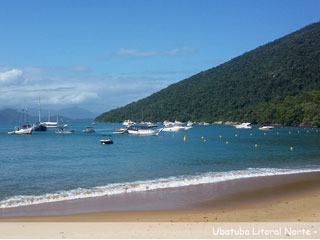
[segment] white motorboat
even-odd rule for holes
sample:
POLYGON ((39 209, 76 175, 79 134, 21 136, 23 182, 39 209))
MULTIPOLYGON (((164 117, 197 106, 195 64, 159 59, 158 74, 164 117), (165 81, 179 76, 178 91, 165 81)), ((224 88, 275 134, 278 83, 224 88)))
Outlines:
POLYGON ((185 127, 184 126, 185 130, 189 130, 189 129, 193 128, 193 122, 189 121, 188 121, 186 126, 185 127))
POLYGON ((189 121, 186 126, 184 123, 178 121, 172 122, 166 121, 164 122, 165 128, 163 128, 163 131, 166 132, 175 132, 179 131, 188 130, 192 128, 193 128, 193 123, 189 121))
POLYGON ((186 127, 184 126, 176 125, 172 125, 174 126, 170 126, 163 128, 163 130, 161 131, 168 132, 176 132, 186 130, 186 127))
POLYGON ((247 122, 246 123, 242 123, 234 126, 236 127, 234 128, 241 129, 251 129, 252 128, 251 123, 247 122))
POLYGON ((146 123, 149 128, 153 128, 157 127, 157 125, 151 122, 146 122, 146 123))
POLYGON ((176 123, 172 122, 166 120, 166 121, 163 122, 164 126, 167 127, 174 126, 175 124, 176 123))
POLYGON ((260 129, 258 130, 271 130, 275 127, 271 126, 263 126, 258 128, 260 129))
POLYGON ((148 127, 143 126, 141 127, 131 127, 128 129, 128 133, 133 135, 148 136, 157 136, 163 129, 164 128, 158 129, 152 129, 148 127))
POLYGON ((130 127, 131 126, 135 125, 136 123, 130 120, 125 120, 122 124, 122 125, 130 127))
POLYGON ((192 121, 188 121, 187 124, 187 126, 193 126, 193 122, 192 121))
POLYGON ((115 134, 123 134, 128 132, 128 127, 119 127, 121 128, 116 128, 114 132, 112 133, 115 134))

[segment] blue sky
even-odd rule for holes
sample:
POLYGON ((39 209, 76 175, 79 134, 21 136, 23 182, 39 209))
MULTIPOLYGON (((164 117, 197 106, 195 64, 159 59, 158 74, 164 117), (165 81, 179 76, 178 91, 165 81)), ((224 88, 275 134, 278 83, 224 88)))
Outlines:
POLYGON ((149 95, 173 83, 220 64, 257 47, 320 20, 320 0, 276 1, 245 0, 241 1, 169 0, 165 1, 147 0, 143 1, 73 0, 38 1, 0 0, 0 108, 8 105, 19 106, 23 103, 34 107, 40 96, 45 107, 57 109, 72 106, 80 106, 97 113, 103 112, 121 106, 149 95))

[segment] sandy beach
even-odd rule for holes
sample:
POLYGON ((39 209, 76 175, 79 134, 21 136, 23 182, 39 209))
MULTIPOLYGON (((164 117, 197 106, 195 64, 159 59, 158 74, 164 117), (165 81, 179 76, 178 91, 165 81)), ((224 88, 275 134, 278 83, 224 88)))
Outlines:
POLYGON ((30 221, 37 222, 57 222, 61 221, 74 222, 95 222, 99 221, 106 222, 215 222, 247 222, 302 221, 307 222, 320 221, 320 172, 311 173, 295 174, 242 179, 218 183, 198 185, 170 189, 122 194, 105 197, 83 199, 9 208, 0 209, 0 222, 22 221, 26 222, 30 221))
MULTIPOLYGON (((280 184, 279 186, 271 188, 265 188, 252 190, 248 192, 243 192, 230 196, 216 200, 208 201, 203 202, 197 205, 193 205, 191 209, 150 210, 105 211, 105 212, 84 213, 52 216, 38 216, 22 217, 0 218, 0 222, 257 222, 297 222, 301 221, 306 222, 320 222, 320 187, 319 174, 309 174, 307 180, 296 182, 280 184)), ((280 176, 291 181, 292 176, 280 176)), ((269 176, 264 179, 271 180, 269 176)))
MULTIPOLYGON (((306 173, 289 175, 243 179, 221 183, 192 186, 182 188, 131 194, 120 196, 113 196, 109 199, 103 198, 69 201, 15 208, 1 209, 1 225, 14 223, 26 226, 33 226, 28 224, 35 223, 39 224, 50 223, 56 224, 70 222, 75 223, 75 231, 79 223, 92 224, 100 222, 125 224, 136 223, 142 223, 141 227, 155 223, 212 223, 237 222, 241 224, 248 222, 252 223, 257 222, 262 224, 268 222, 272 224, 287 222, 294 224, 305 223, 314 223, 317 228, 320 220, 320 173, 306 173), (107 211, 95 210, 106 207, 100 202, 115 203, 107 211), (99 206, 90 213, 91 206, 95 204, 99 206), (70 204, 74 204, 74 208, 67 210, 70 204), (30 215, 31 210, 34 216, 18 216, 20 215, 30 215), (147 201, 154 203, 146 206, 147 201), (116 209, 123 207, 121 211, 116 209), (82 209, 78 207, 87 206, 82 209)), ((11 228, 6 227, 8 235, 1 235, 9 237, 11 228)), ((104 230, 100 228, 101 234, 106 237, 104 230)), ((17 227, 20 225, 9 225, 17 227)), ((61 229, 57 226, 56 230, 61 229)))

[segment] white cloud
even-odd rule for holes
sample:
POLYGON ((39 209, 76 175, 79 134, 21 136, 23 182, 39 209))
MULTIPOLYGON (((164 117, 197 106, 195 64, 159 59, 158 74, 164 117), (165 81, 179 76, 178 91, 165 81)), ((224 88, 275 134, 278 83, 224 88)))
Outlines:
POLYGON ((28 66, 12 72, 11 68, 4 68, 0 69, 2 78, 7 80, 16 76, 20 82, 15 81, 10 84, 3 84, 0 88, 0 105, 12 105, 19 106, 24 102, 29 108, 36 107, 40 96, 44 108, 58 109, 70 105, 78 105, 97 112, 102 112, 115 107, 121 106, 144 97, 165 87, 170 84, 171 78, 162 74, 151 74, 142 73, 134 76, 131 74, 124 76, 100 76, 80 73, 76 75, 73 70, 69 68, 69 72, 65 68, 62 72, 58 69, 50 68, 32 67, 28 66), (3 74, 9 72, 11 74, 3 74))
POLYGON ((177 49, 173 49, 165 51, 164 52, 165 54, 172 55, 177 55, 190 54, 194 52, 195 51, 191 48, 175 48, 177 49))
POLYGON ((96 86, 83 78, 67 77, 56 76, 56 71, 49 70, 48 68, 29 67, 26 67, 19 69, 14 68, 9 71, 9 68, 1 69, 0 76, 0 83, 2 86, 0 89, 0 102, 8 104, 18 105, 24 102, 35 102, 39 97, 43 100, 44 104, 58 105, 67 104, 78 104, 98 97, 96 86))
POLYGON ((8 83, 15 82, 18 78, 22 76, 23 72, 21 70, 17 69, 13 68, 15 69, 8 70, 10 71, 0 72, 0 83, 8 83))
POLYGON ((143 51, 136 49, 129 49, 121 48, 120 50, 116 51, 116 53, 114 54, 121 56, 125 56, 142 57, 146 57, 156 55, 158 54, 158 51, 143 51))
POLYGON ((195 51, 191 48, 179 48, 167 50, 160 50, 144 51, 136 49, 130 49, 122 48, 114 53, 119 56, 143 57, 148 57, 158 55, 169 55, 174 56, 172 55, 178 56, 176 55, 190 54, 194 52, 195 51))
POLYGON ((98 94, 94 92, 86 92, 82 91, 78 92, 73 91, 71 92, 66 92, 62 94, 55 95, 51 95, 50 98, 47 99, 48 102, 52 104, 59 104, 57 105, 66 104, 77 104, 81 103, 90 99, 94 99, 98 97, 98 94))

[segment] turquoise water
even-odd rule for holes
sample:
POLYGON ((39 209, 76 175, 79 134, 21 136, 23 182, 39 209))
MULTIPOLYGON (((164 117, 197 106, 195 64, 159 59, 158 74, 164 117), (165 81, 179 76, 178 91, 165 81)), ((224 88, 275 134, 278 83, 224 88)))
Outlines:
POLYGON ((191 130, 174 133, 162 132, 157 136, 142 137, 125 134, 121 135, 114 135, 114 145, 101 145, 99 141, 103 135, 111 132, 121 124, 102 124, 92 125, 97 132, 92 134, 85 134, 81 131, 92 124, 88 123, 70 123, 68 128, 77 130, 74 134, 56 134, 53 129, 46 132, 35 132, 30 136, 8 135, 7 132, 12 130, 14 124, 2 123, 0 129, 0 207, 9 207, 78 198, 100 196, 135 191, 141 191, 211 182, 224 181, 238 178, 300 172, 320 171, 320 129, 312 129, 280 127, 270 131, 261 131, 256 127, 249 129, 236 129, 231 126, 212 125, 208 126, 195 126, 191 130))

